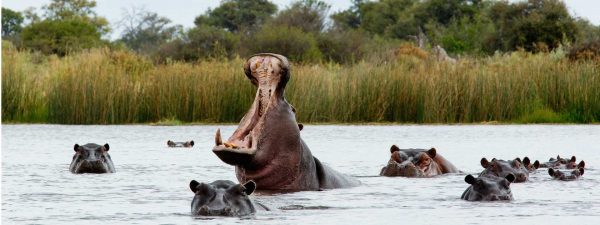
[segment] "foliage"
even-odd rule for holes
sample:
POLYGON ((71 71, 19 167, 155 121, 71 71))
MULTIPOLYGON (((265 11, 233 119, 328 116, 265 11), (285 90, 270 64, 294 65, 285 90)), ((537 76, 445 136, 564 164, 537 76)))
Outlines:
POLYGON ((251 53, 267 52, 271 52, 285 55, 290 61, 311 62, 319 62, 322 58, 322 54, 319 49, 315 37, 310 33, 305 33, 300 29, 295 27, 279 26, 265 26, 263 29, 253 35, 248 43, 253 43, 246 46, 251 53))
POLYGON ((599 63, 600 63, 600 37, 597 37, 597 39, 577 44, 573 46, 572 46, 567 55, 569 59, 574 60, 572 61, 583 60, 594 60, 599 63))
POLYGON ((19 12, 16 12, 10 9, 2 7, 2 38, 4 39, 15 36, 20 33, 22 29, 22 25, 24 18, 19 12))
POLYGON ((232 33, 219 28, 203 25, 202 25, 188 31, 183 39, 177 39, 165 44, 161 46, 158 52, 160 61, 164 62, 168 59, 172 60, 195 61, 202 59, 213 58, 233 58, 238 47, 240 41, 238 36, 232 33))
POLYGON ((145 11, 137 11, 134 9, 131 13, 126 16, 123 23, 126 23, 124 32, 120 40, 129 48, 139 53, 146 55, 152 54, 157 50, 159 46, 174 38, 181 29, 181 26, 170 26, 171 21, 167 18, 158 16, 158 14, 145 11))
POLYGON ((326 24, 325 24, 330 5, 329 5, 322 1, 316 0, 299 0, 292 3, 292 5, 275 16, 270 25, 295 27, 299 28, 304 32, 317 34, 325 30, 326 24))
POLYGON ((224 0, 219 7, 211 10, 210 9, 204 14, 197 17, 194 22, 198 27, 205 25, 223 28, 231 32, 237 32, 241 30, 254 30, 258 28, 277 11, 277 6, 268 0, 224 0))
POLYGON ((96 6, 96 0, 52 0, 50 4, 42 7, 43 10, 45 10, 45 18, 51 20, 81 20, 95 25, 101 34, 107 34, 110 30, 108 22, 105 18, 97 16, 94 10, 96 6))
POLYGON ((46 20, 26 26, 22 33, 22 37, 23 45, 28 48, 39 51, 45 54, 56 54, 60 56, 63 56, 70 52, 99 46, 102 42, 100 38, 100 34, 94 25, 84 21, 78 20, 46 20))

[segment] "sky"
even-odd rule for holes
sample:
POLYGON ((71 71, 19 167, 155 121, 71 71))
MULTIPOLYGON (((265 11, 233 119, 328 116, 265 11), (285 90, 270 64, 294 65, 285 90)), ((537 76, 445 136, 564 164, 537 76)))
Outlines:
MULTIPOLYGON (((220 4, 221 0, 97 0, 96 13, 100 16, 107 18, 114 30, 111 35, 111 39, 119 38, 121 31, 113 26, 120 21, 125 13, 133 8, 142 8, 147 11, 159 13, 158 15, 169 18, 175 24, 180 24, 189 29, 194 26, 193 22, 196 16, 203 14, 208 8, 217 8, 220 4)), ((600 25, 600 1, 596 0, 564 0, 572 15, 584 18, 596 25, 600 25)), ((4 7, 18 11, 22 11, 30 7, 34 7, 38 9, 42 6, 48 4, 51 0, 2 0, 0 4, 4 7)), ((331 5, 330 13, 336 12, 350 8, 352 4, 350 0, 323 0, 331 5)), ((278 9, 285 9, 293 0, 272 0, 270 1, 278 5, 278 9)))

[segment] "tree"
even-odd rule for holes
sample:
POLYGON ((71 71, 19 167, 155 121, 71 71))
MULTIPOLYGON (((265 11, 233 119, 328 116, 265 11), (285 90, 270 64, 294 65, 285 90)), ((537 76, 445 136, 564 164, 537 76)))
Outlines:
POLYGON ((2 7, 2 38, 4 39, 18 35, 21 32, 22 28, 21 24, 22 24, 24 19, 21 13, 13 11, 13 10, 6 8, 2 7))
POLYGON ((330 6, 324 2, 317 0, 301 0, 294 2, 290 7, 280 12, 273 20, 271 24, 281 26, 290 26, 299 28, 305 32, 318 33, 322 32, 326 26, 325 22, 330 6))
POLYGON ((277 11, 277 6, 269 1, 267 0, 224 0, 220 6, 212 10, 209 9, 204 15, 199 16, 195 19, 195 23, 198 27, 205 25, 223 28, 231 32, 237 32, 244 29, 249 30, 254 30, 260 26, 277 11))
POLYGON ((167 59, 175 60, 192 61, 208 58, 232 58, 236 53, 240 41, 238 36, 221 28, 218 28, 205 25, 202 25, 189 30, 184 37, 173 40, 160 46, 160 50, 158 52, 158 56, 161 61, 165 61, 167 59))
POLYGON ((149 55, 158 50, 158 46, 159 46, 174 38, 177 33, 181 31, 181 26, 170 26, 171 21, 165 17, 160 17, 157 13, 153 13, 142 10, 133 9, 132 12, 128 13, 121 22, 126 27, 120 40, 129 48, 139 53, 149 55))
POLYGON ((43 20, 43 21, 29 25, 23 29, 22 34, 23 45, 28 48, 40 51, 46 54, 56 54, 60 56, 63 56, 70 52, 95 47, 101 44, 100 34, 93 24, 79 20, 43 20))
POLYGON ((45 10, 45 18, 52 20, 75 20, 77 19, 85 21, 95 25, 97 27, 98 31, 104 34, 108 33, 110 30, 108 22, 105 18, 97 16, 94 10, 96 6, 96 1, 92 0, 52 0, 50 4, 42 7, 43 10, 45 10))
POLYGON ((253 44, 245 46, 251 53, 266 52, 271 52, 284 55, 292 61, 311 62, 319 62, 322 58, 322 54, 319 49, 315 38, 312 33, 306 33, 297 27, 279 26, 264 26, 260 31, 255 33, 248 42, 253 44))

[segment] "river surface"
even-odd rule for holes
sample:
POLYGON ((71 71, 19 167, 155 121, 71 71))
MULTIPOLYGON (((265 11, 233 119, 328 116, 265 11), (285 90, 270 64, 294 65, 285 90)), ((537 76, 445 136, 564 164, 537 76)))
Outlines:
POLYGON ((208 182, 220 179, 236 180, 233 167, 222 163, 212 152, 215 130, 221 127, 224 138, 229 137, 237 126, 153 126, 137 125, 115 126, 11 125, 2 125, 2 224, 518 224, 600 224, 600 125, 454 125, 360 126, 306 125, 301 135, 315 156, 338 171, 357 177, 363 183, 359 187, 324 191, 253 195, 253 199, 273 209, 259 212, 251 219, 229 218, 195 218, 190 215, 190 205, 193 195, 188 186, 191 179, 208 182), (434 178, 391 178, 378 176, 380 170, 389 160, 389 148, 393 143, 403 148, 423 148, 436 147, 438 152, 464 172, 474 174, 482 170, 479 162, 482 157, 508 159, 527 156, 544 162, 558 154, 564 157, 575 155, 586 162, 586 172, 581 180, 570 182, 555 181, 542 169, 531 175, 529 183, 511 184, 514 202, 466 202, 459 197, 468 186, 464 181, 465 174, 446 175, 434 178), (113 174, 73 174, 68 171, 75 143, 85 144, 90 142, 101 144, 109 143, 111 156, 117 172, 113 174), (196 145, 190 149, 165 147, 168 139, 175 141, 195 140, 196 145))

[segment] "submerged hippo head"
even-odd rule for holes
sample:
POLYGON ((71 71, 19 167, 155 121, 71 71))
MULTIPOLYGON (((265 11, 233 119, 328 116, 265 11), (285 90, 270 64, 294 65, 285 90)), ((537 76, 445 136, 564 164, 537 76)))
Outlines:
POLYGON ((324 165, 312 155, 309 149, 299 135, 303 125, 298 124, 295 118, 295 109, 285 100, 284 91, 287 83, 290 79, 290 66, 287 58, 281 55, 269 53, 260 53, 249 58, 244 66, 245 75, 257 89, 254 101, 234 132, 227 140, 223 141, 220 131, 217 129, 213 151, 224 163, 236 166, 236 176, 241 183, 251 180, 255 181, 260 189, 293 191, 306 190, 314 190, 356 186, 359 182, 355 179, 339 173, 324 165))
POLYGON ((582 161, 579 163, 576 162, 576 158, 577 157, 573 156, 569 159, 560 157, 558 154, 556 158, 550 158, 549 161, 541 164, 540 167, 545 168, 550 168, 559 169, 557 168, 564 169, 568 169, 583 168, 585 167, 585 163, 586 162, 582 161))
POLYGON ((581 168, 575 169, 568 173, 563 172, 557 169, 549 168, 548 171, 549 175, 555 179, 565 181, 572 181, 577 179, 583 175, 584 173, 584 169, 582 166, 581 168))
POLYGON ((522 163, 526 170, 530 172, 534 172, 540 167, 540 163, 537 159, 536 161, 532 163, 530 159, 528 157, 524 157, 522 163))
POLYGON ((382 169, 380 175, 383 176, 393 176, 416 177, 428 177, 443 174, 438 164, 433 160, 436 156, 436 149, 432 148, 428 150, 420 149, 399 149, 395 144, 390 148, 391 156, 387 166, 382 169))
POLYGON ((480 176, 490 175, 500 177, 505 177, 509 174, 513 174, 515 177, 515 183, 524 182, 528 180, 529 173, 527 169, 522 164, 520 159, 510 160, 499 160, 494 158, 490 163, 486 158, 482 158, 480 162, 484 170, 480 174, 480 176))
POLYGON ((252 214, 256 212, 256 208, 248 196, 254 192, 256 185, 252 180, 242 185, 226 180, 218 180, 208 184, 199 182, 192 180, 189 185, 191 190, 195 195, 191 204, 191 214, 197 216, 244 216, 252 214))
POLYGON ((111 173, 115 172, 114 166, 110 156, 108 153, 109 145, 105 144, 104 146, 98 145, 94 143, 89 143, 81 146, 75 143, 74 148, 75 154, 70 165, 70 171, 74 173, 111 173))
POLYGON ((168 147, 187 147, 185 148, 193 147, 194 145, 194 141, 180 142, 174 142, 170 140, 169 139, 167 143, 168 147))
POLYGON ((505 177, 489 176, 480 176, 476 178, 471 175, 467 175, 464 181, 470 185, 461 196, 461 199, 472 201, 485 201, 508 200, 514 200, 511 192, 510 185, 515 179, 514 175, 509 173, 505 177))

